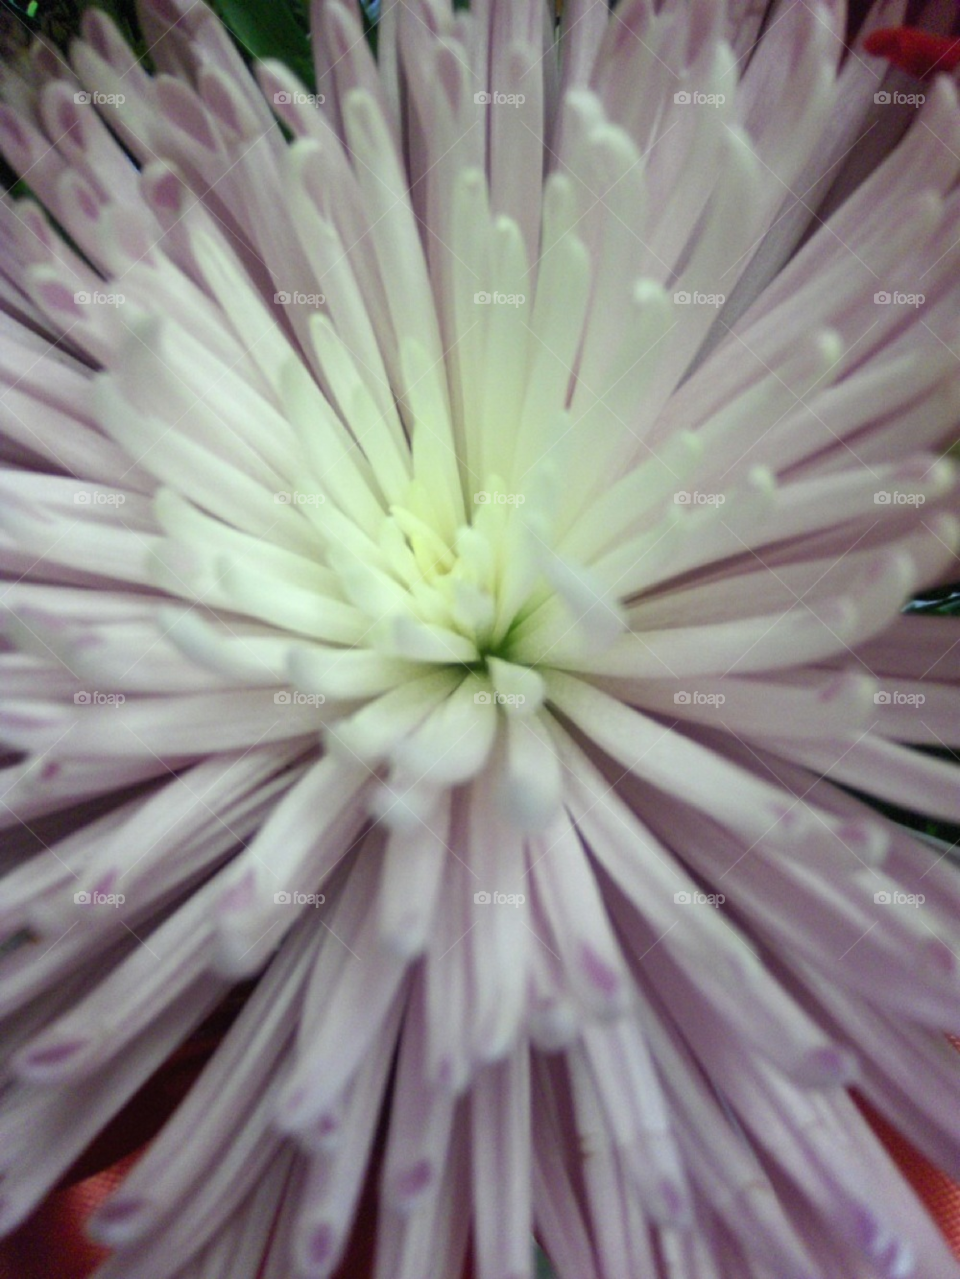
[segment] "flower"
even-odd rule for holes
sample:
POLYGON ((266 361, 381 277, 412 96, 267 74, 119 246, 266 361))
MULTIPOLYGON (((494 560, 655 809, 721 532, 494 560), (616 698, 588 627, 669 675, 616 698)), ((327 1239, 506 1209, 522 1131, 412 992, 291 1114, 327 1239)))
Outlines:
POLYGON ((927 749, 957 744, 956 625, 901 611, 912 593, 956 576, 953 444, 958 411, 956 291, 960 110, 945 75, 916 87, 856 46, 845 56, 842 6, 785 5, 762 32, 752 6, 573 3, 556 33, 540 8, 494 1, 456 12, 436 0, 382 6, 375 63, 355 12, 335 0, 316 6, 317 93, 269 60, 251 73, 204 4, 151 0, 142 7, 152 75, 95 8, 65 64, 43 45, 4 73, 0 147, 33 194, 0 210, 4 656, 5 817, 13 833, 3 897, 5 1058, 2 1228, 19 1223, 122 1105, 243 977, 260 980, 190 1095, 94 1222, 110 1276, 272 1275, 330 1276, 345 1246, 381 1115, 385 1126, 377 1274, 455 1279, 472 1236, 478 1279, 528 1277, 534 1230, 563 1279, 639 1276, 947 1276, 958 1266, 849 1095, 850 1084, 942 1168, 957 1171, 957 1066, 943 1033, 960 1022, 956 942, 960 884, 945 858, 864 799, 960 820, 956 766, 927 749))

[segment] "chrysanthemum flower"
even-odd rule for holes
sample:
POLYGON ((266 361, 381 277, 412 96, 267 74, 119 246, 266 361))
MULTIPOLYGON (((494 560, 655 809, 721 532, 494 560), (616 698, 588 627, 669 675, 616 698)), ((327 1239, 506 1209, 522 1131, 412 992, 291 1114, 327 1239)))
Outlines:
MULTIPOLYGON (((953 467, 943 458, 957 427, 960 110, 948 76, 919 85, 845 40, 843 3, 764 6, 577 0, 555 31, 549 7, 484 0, 455 13, 441 0, 384 4, 373 58, 356 12, 337 0, 315 5, 316 95, 275 62, 250 72, 203 3, 148 0, 142 20, 155 75, 136 61, 102 12, 90 10, 68 66, 42 46, 4 73, 0 147, 31 193, 0 208, 3 652, 4 819, 11 830, 4 887, 2 1229, 21 1222, 115 1113, 242 978, 259 977, 244 1009, 182 1105, 93 1225, 115 1251, 103 1279, 330 1276, 342 1254, 381 1124, 377 1279, 455 1279, 471 1246, 478 1279, 529 1277, 534 1232, 563 1279, 945 1279, 960 1269, 849 1094, 851 1085, 939 1167, 960 1172, 958 1060, 943 1032, 960 1028, 959 881, 946 860, 864 799, 960 821, 958 771, 940 749, 960 741, 956 624, 900 611, 914 592, 956 577, 953 467)), ((904 5, 882 3, 863 30, 899 22, 904 5)))

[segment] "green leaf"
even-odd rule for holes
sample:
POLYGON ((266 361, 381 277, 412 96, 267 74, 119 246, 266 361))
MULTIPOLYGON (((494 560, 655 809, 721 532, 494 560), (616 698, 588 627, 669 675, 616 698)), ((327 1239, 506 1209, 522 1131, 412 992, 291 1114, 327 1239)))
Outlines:
POLYGON ((314 70, 309 38, 304 23, 304 5, 293 0, 213 0, 213 7, 242 49, 252 60, 277 59, 293 70, 309 89, 314 88, 314 70))
POLYGON ((536 1245, 535 1249, 536 1269, 536 1279, 555 1279, 555 1273, 546 1256, 540 1248, 536 1245))
POLYGON ((941 587, 924 595, 916 597, 905 607, 904 611, 909 614, 919 614, 943 616, 955 616, 960 614, 960 582, 947 586, 941 587))

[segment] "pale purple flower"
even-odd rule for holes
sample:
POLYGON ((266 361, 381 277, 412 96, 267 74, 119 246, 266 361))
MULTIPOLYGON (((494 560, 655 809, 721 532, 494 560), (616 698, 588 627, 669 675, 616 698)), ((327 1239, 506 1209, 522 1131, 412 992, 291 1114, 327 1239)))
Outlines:
MULTIPOLYGON (((0 148, 40 202, 7 199, 0 210, 3 652, 6 853, 1 1227, 21 1222, 91 1139, 242 977, 264 974, 210 1066, 94 1226, 117 1251, 103 1279, 320 1278, 332 1274, 349 1234, 381 1112, 387 1129, 377 1240, 377 1279, 458 1279, 471 1235, 478 1279, 525 1279, 535 1232, 562 1279, 946 1279, 960 1268, 850 1097, 850 1084, 946 1171, 960 1172, 959 1065, 942 1032, 960 1026, 957 875, 946 859, 856 796, 960 821, 956 766, 912 747, 960 743, 956 623, 900 613, 913 592, 957 576, 952 444, 960 406, 956 273, 960 262, 960 109, 947 76, 920 86, 844 42, 845 5, 787 1, 766 5, 570 2, 558 33, 549 6, 482 0, 455 14, 443 0, 384 4, 375 63, 354 10, 334 0, 314 5, 318 95, 273 63, 251 74, 204 4, 149 0, 142 15, 156 75, 148 75, 96 9, 66 65, 47 49, 6 68, 0 148)), ((903 3, 880 3, 865 30, 902 20, 903 3)))

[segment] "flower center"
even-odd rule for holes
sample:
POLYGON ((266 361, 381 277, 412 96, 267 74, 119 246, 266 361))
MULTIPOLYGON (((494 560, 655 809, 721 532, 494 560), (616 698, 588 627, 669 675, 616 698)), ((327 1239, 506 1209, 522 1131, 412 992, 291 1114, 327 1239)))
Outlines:
POLYGON ((406 501, 391 506, 380 527, 377 542, 366 555, 334 545, 328 553, 328 563, 337 572, 344 595, 371 620, 366 643, 388 656, 416 661, 456 665, 475 673, 484 671, 488 657, 506 656, 512 630, 537 597, 537 571, 523 545, 528 536, 520 514, 526 497, 521 493, 507 493, 493 476, 466 510, 467 522, 458 522, 429 502, 421 487, 412 482, 406 501))

